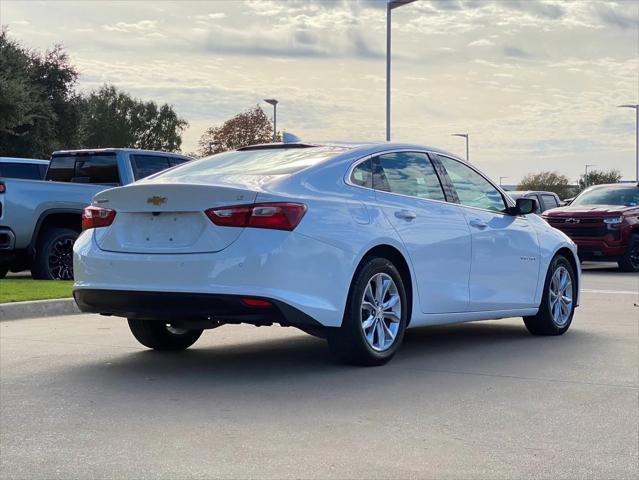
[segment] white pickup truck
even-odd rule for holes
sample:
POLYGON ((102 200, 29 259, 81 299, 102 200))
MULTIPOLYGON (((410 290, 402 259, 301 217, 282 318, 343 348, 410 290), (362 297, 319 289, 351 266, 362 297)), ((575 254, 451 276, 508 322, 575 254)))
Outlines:
POLYGON ((18 271, 30 269, 35 279, 73 279, 72 246, 81 230, 81 217, 84 207, 89 204, 95 194, 108 188, 127 184, 187 161, 192 159, 183 155, 164 152, 114 148, 110 149, 56 151, 52 155, 44 180, 30 180, 0 177, 0 279, 9 271, 18 271))

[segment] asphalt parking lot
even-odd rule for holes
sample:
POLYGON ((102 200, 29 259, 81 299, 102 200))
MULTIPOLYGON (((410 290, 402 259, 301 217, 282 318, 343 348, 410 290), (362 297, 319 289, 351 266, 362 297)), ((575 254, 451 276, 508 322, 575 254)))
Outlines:
POLYGON ((177 355, 146 351, 135 342, 123 320, 88 315, 0 322, 0 477, 5 478, 582 478, 637 478, 639 455, 639 307, 639 275, 619 273, 604 266, 589 266, 584 275, 582 302, 569 333, 562 337, 534 338, 527 333, 520 318, 408 331, 403 349, 389 365, 378 368, 342 367, 331 362, 325 343, 292 329, 230 326, 207 332, 191 350, 177 355))

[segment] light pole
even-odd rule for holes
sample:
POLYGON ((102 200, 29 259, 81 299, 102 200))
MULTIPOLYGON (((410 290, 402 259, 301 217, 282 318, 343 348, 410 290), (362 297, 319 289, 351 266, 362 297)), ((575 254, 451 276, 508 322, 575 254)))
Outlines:
POLYGON ((387 0, 387 7, 386 44, 386 141, 391 141, 391 11, 394 9, 413 2, 417 0, 387 0))
POLYGON ((500 176, 499 179, 499 185, 502 186, 502 180, 510 177, 504 176, 500 176))
POLYGON ((455 136, 465 138, 466 152, 466 161, 469 162, 469 134, 467 133, 456 133, 458 134, 453 134, 450 136, 455 136))
POLYGON ((623 105, 618 105, 619 108, 630 108, 635 109, 636 119, 636 123, 635 128, 636 126, 635 139, 635 158, 636 176, 635 180, 639 183, 639 104, 625 104, 623 105))
POLYGON ((594 164, 586 164, 585 167, 584 187, 584 191, 587 187, 588 189, 588 168, 590 167, 597 166, 594 164))
POLYGON ((276 110, 278 102, 276 99, 264 99, 265 102, 272 105, 273 107, 273 143, 277 142, 276 141, 277 136, 276 117, 276 110))

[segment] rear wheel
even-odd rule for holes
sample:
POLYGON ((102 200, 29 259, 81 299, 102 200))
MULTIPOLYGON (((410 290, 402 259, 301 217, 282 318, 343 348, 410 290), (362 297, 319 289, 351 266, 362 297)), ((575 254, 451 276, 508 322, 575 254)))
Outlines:
POLYGON ((331 351, 342 362, 352 364, 369 366, 382 365, 390 360, 402 342, 408 318, 408 307, 406 294, 402 279, 396 267, 386 258, 372 258, 357 273, 351 286, 341 327, 327 329, 327 338, 331 351))
POLYGON ((524 322, 529 332, 535 335, 561 335, 567 331, 572 321, 577 297, 577 285, 575 273, 570 263, 565 257, 558 255, 551 262, 546 278, 542 300, 538 313, 534 316, 524 317, 524 322))
POLYGON ((143 345, 151 349, 167 351, 185 350, 196 342, 202 334, 202 329, 189 330, 172 327, 164 321, 156 320, 148 320, 128 319, 129 328, 136 339, 143 345))
POLYGON ((624 254, 618 263, 620 270, 627 272, 639 272, 639 234, 634 233, 630 236, 628 244, 626 250, 624 254))
POLYGON ((36 255, 32 268, 32 275, 34 279, 55 280, 73 280, 73 245, 79 234, 75 230, 67 228, 52 228, 43 232, 38 241, 36 255))
POLYGON ((0 279, 5 278, 9 270, 9 268, 7 267, 0 267, 0 279))

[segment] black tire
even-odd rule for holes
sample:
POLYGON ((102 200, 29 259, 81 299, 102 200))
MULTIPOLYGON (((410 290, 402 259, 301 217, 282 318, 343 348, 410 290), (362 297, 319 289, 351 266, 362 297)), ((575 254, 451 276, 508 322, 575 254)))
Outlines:
POLYGON ((51 228, 42 232, 38 240, 35 258, 31 268, 32 275, 34 279, 52 280, 73 280, 73 244, 79 235, 77 231, 67 228, 51 228))
POLYGON ((154 350, 171 351, 185 350, 196 342, 202 334, 203 329, 185 330, 176 328, 173 333, 165 321, 157 320, 146 320, 128 319, 129 328, 136 339, 143 345, 154 350))
POLYGON ((525 325, 529 332, 534 335, 550 336, 561 335, 566 332, 571 325, 575 309, 575 303, 577 299, 577 282, 573 267, 569 261, 562 255, 557 255, 552 260, 547 273, 540 307, 538 313, 534 316, 523 317, 525 325), (567 320, 561 322, 554 319, 551 309, 551 283, 554 273, 563 268, 568 273, 571 283, 572 302, 570 308, 570 312, 567 320))
MULTIPOLYGON (((405 288, 400 274, 396 267, 388 260, 384 258, 370 258, 356 273, 350 288, 344 315, 341 327, 325 329, 329 347, 334 356, 341 362, 354 365, 369 366, 377 366, 387 363, 394 355, 402 342, 408 319, 408 304, 405 288), (399 317, 399 322, 395 322, 389 327, 397 330, 388 347, 381 350, 374 349, 367 339, 362 322, 362 303, 366 289, 369 283, 377 274, 384 274, 393 280, 396 293, 399 297, 401 312, 394 317, 399 317)), ((373 344, 376 337, 380 343, 379 334, 374 330, 372 334, 373 344)), ((370 319, 375 315, 369 311, 370 319)))
POLYGON ((0 279, 1 279, 5 278, 9 270, 9 267, 0 267, 0 279))
POLYGON ((618 263, 620 270, 624 272, 639 272, 639 234, 635 233, 630 236, 630 237, 624 254, 618 263))

